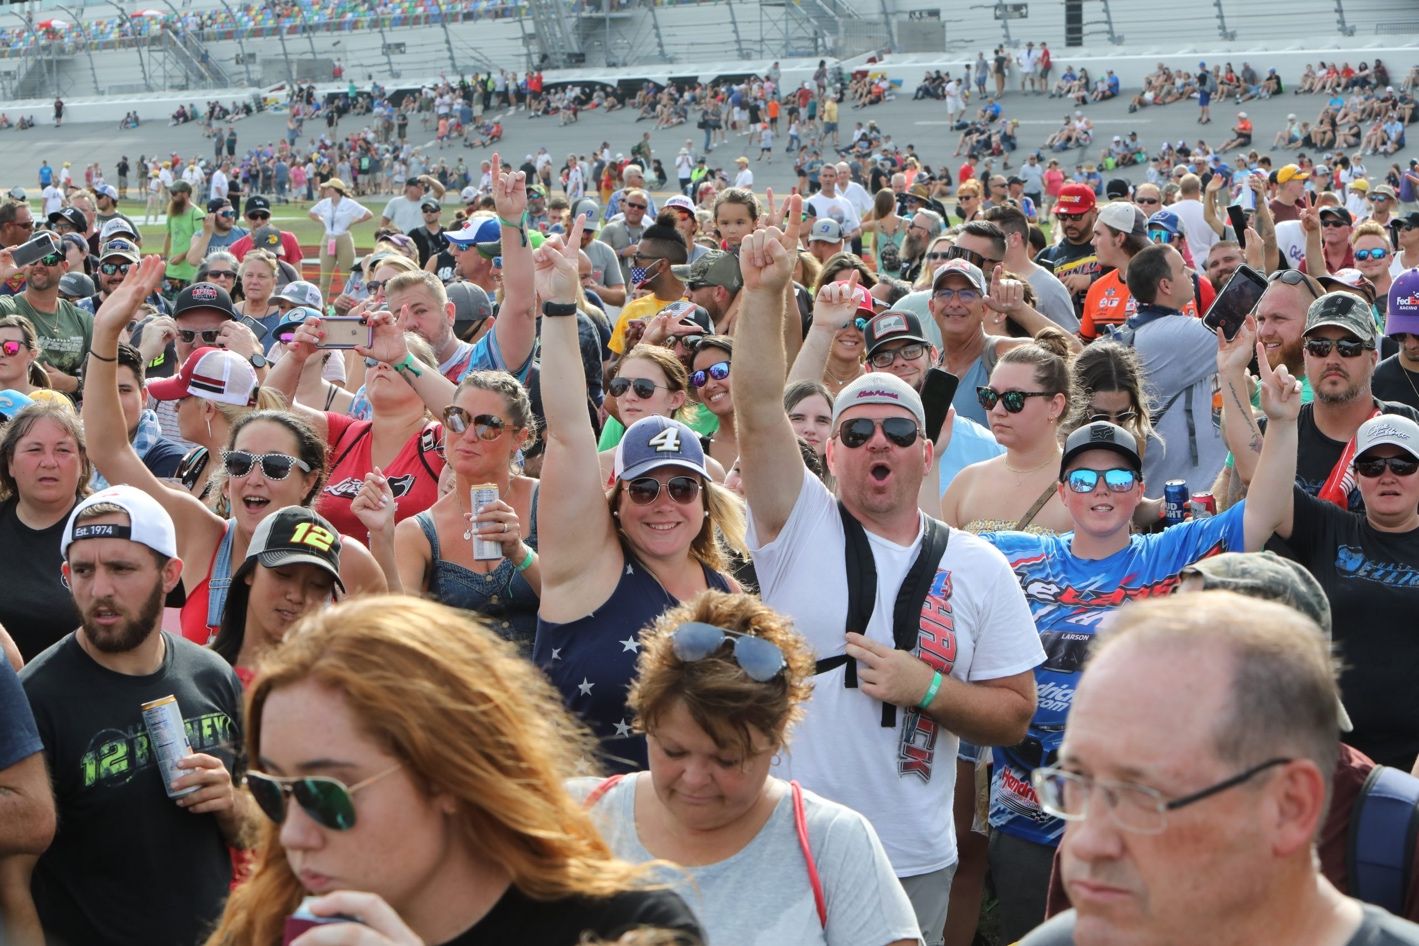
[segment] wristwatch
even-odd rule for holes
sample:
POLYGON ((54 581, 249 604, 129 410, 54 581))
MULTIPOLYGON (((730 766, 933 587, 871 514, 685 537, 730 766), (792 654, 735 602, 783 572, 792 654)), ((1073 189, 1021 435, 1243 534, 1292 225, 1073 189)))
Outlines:
POLYGON ((574 303, 568 303, 564 304, 552 302, 544 302, 542 309, 543 315, 547 317, 563 317, 574 316, 577 312, 579 307, 574 303))
POLYGON ((268 361, 264 355, 259 351, 252 354, 248 360, 253 368, 259 370, 267 367, 268 361))

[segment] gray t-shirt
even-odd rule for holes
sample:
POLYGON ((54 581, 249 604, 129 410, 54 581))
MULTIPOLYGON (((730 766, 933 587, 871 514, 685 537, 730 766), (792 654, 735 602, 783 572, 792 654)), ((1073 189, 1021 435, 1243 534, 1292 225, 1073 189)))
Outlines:
POLYGON ((591 261, 593 282, 600 286, 612 287, 623 286, 625 282, 615 251, 606 243, 599 240, 590 240, 583 249, 591 261))
MULTIPOLYGON (((1419 926, 1394 916, 1375 906, 1364 904, 1362 922, 1353 936, 1347 941, 1346 946, 1414 946, 1419 943, 1419 926)), ((1068 910, 1040 926, 1020 940, 1019 946, 1074 946, 1074 930, 1077 917, 1075 910, 1068 910)))
POLYGON ((392 225, 406 234, 423 225, 421 205, 423 200, 413 201, 401 195, 393 198, 387 203, 382 213, 382 217, 391 221, 392 225))
MULTIPOLYGON (((795 828, 792 793, 786 789, 765 825, 742 850, 720 862, 667 873, 663 879, 688 903, 708 935, 708 946, 815 946, 881 946, 901 940, 921 941, 915 913, 870 823, 859 813, 805 790, 803 796, 810 848, 818 870, 827 907, 827 929, 820 923, 800 841, 795 828)), ((654 791, 649 779, 638 774, 622 779, 592 806, 591 814, 616 856, 637 864, 655 859, 641 844, 635 825, 635 791, 654 791)), ((577 778, 567 784, 574 797, 586 798, 600 782, 595 778, 577 778)))
POLYGON ((1213 386, 1216 369, 1216 338, 1198 318, 1176 313, 1146 322, 1135 332, 1134 347, 1139 357, 1156 430, 1167 448, 1161 452, 1150 448, 1144 456, 1143 479, 1152 494, 1159 495, 1166 480, 1185 479, 1191 492, 1209 491, 1228 453, 1219 426, 1213 419, 1213 386))
POLYGON ((1034 265, 1027 279, 1037 296, 1036 310, 1068 332, 1077 332, 1080 324, 1073 305, 1072 297, 1061 281, 1045 268, 1034 265))
POLYGON ((615 250, 624 282, 629 282, 630 257, 620 257, 619 253, 631 244, 639 242, 645 229, 644 225, 630 225, 622 218, 618 218, 602 228, 597 240, 615 250))

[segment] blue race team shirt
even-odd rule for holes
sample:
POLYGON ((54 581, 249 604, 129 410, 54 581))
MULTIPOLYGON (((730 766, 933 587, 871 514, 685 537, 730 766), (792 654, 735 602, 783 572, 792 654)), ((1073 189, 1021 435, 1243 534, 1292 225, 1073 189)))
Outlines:
POLYGON ((1016 746, 994 749, 989 819, 991 827, 1036 844, 1056 845, 1065 823, 1042 812, 1029 778, 1034 768, 1055 763, 1080 672, 1100 622, 1112 611, 1132 600, 1165 596, 1175 591, 1179 572, 1192 563, 1225 552, 1245 551, 1242 502, 1214 518, 1188 521, 1155 534, 1133 535, 1127 547, 1103 560, 1080 559, 1071 552, 1072 533, 1040 536, 1021 532, 998 532, 981 534, 1005 555, 1024 592, 1046 653, 1046 661, 1035 669, 1037 706, 1025 740, 1016 746))

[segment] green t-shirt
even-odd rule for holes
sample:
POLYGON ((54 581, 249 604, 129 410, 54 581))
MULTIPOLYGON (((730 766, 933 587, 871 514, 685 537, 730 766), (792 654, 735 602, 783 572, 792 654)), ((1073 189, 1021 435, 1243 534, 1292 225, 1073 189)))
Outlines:
MULTIPOLYGON (((688 405, 685 412, 689 416, 676 416, 702 437, 713 437, 718 428, 718 419, 713 413, 698 404, 688 405)), ((608 416, 602 430, 597 449, 604 451, 616 447, 624 435, 626 428, 614 417, 608 416)))
MULTIPOLYGON (((190 246, 195 233, 201 228, 204 215, 197 207, 190 207, 185 213, 175 217, 169 216, 167 220, 167 232, 170 237, 170 256, 186 251, 190 246)), ((185 259, 179 263, 168 262, 164 274, 169 278, 190 281, 195 277, 197 266, 187 263, 185 259)))
POLYGON ((37 334, 39 361, 73 376, 77 376, 90 347, 93 323, 93 316, 66 300, 57 300, 57 310, 53 312, 39 312, 23 294, 0 297, 0 314, 16 314, 24 316, 32 322, 37 334))

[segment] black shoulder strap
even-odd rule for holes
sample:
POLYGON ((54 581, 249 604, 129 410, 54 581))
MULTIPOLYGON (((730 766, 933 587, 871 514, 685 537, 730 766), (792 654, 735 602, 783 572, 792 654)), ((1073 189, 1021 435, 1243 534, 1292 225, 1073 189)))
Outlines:
MULTIPOLYGON (((923 535, 918 555, 904 578, 895 600, 892 623, 894 644, 897 648, 910 651, 916 647, 919 634, 921 610, 949 541, 949 526, 929 516, 924 518, 923 535)), ((877 579, 871 548, 864 528, 839 501, 838 507, 845 534, 845 560, 848 596, 845 631, 865 634, 875 608, 877 579)), ((815 673, 820 674, 845 664, 844 687, 854 688, 858 686, 855 661, 844 654, 817 661, 815 673)), ((882 727, 894 728, 896 724, 896 706, 883 704, 882 727)))

